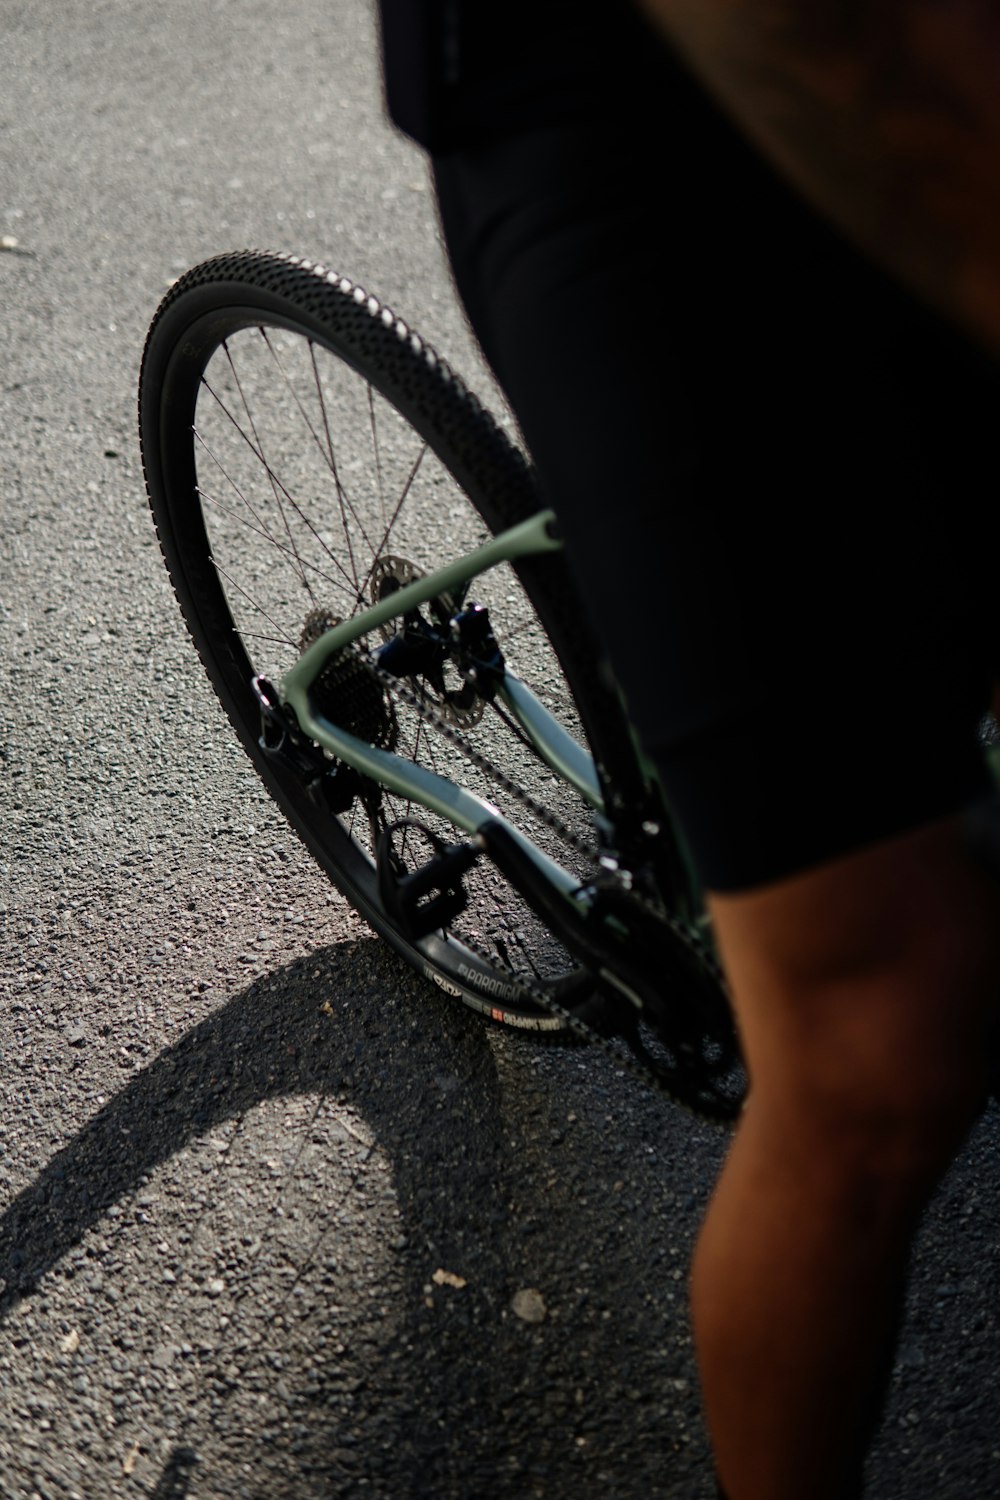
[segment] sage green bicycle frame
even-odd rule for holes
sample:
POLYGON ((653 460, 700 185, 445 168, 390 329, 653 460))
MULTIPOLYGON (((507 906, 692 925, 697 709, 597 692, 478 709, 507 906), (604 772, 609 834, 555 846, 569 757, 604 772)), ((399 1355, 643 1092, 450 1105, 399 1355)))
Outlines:
MULTIPOLYGON (((379 749, 338 727, 315 709, 310 696, 312 685, 333 656, 372 631, 443 594, 450 594, 499 563, 560 550, 563 544, 554 530, 555 514, 548 509, 498 535, 489 542, 440 569, 405 586, 360 613, 325 632, 303 654, 282 680, 281 697, 294 711, 301 730, 341 762, 408 801, 426 808, 473 836, 487 819, 498 819, 529 855, 539 870, 568 898, 579 892, 579 880, 535 846, 491 804, 459 784, 391 752, 379 749)), ((603 812, 603 796, 592 758, 516 676, 505 673, 496 691, 536 751, 555 774, 574 787, 597 813, 603 812)), ((1000 743, 984 747, 989 766, 1000 787, 1000 743)), ((637 754, 651 780, 657 774, 636 743, 637 754)), ((704 924, 697 896, 692 903, 692 913, 704 924)), ((691 869, 691 891, 697 893, 697 882, 691 869)))
MULTIPOLYGON (((580 882, 505 820, 494 806, 462 786, 390 751, 380 749, 338 727, 316 709, 310 691, 326 664, 337 653, 378 628, 441 595, 451 593, 500 563, 560 550, 563 544, 554 531, 555 514, 546 510, 498 535, 486 544, 430 574, 408 584, 367 609, 327 631, 309 647, 283 678, 280 697, 294 712, 301 731, 343 763, 402 798, 431 810, 472 835, 488 820, 499 819, 555 887, 568 896, 578 890, 580 882)), ((506 672, 497 687, 498 695, 542 759, 598 812, 603 809, 603 797, 592 758, 521 682, 506 672)))

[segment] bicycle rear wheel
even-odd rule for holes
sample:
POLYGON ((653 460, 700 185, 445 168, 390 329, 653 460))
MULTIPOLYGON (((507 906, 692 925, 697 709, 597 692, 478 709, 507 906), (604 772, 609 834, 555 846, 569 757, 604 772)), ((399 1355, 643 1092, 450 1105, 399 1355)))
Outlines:
MULTIPOLYGON (((469 908, 445 929, 413 942, 402 932, 380 897, 374 857, 378 832, 413 813, 440 838, 454 838, 454 830, 370 783, 338 814, 319 809, 299 777, 262 750, 259 704, 250 684, 257 673, 277 682, 316 632, 538 511, 541 504, 524 457, 441 360, 394 314, 353 284, 308 262, 253 251, 214 258, 186 274, 163 300, 147 339, 140 384, 140 429, 147 486, 163 552, 188 627, 219 698, 268 789, 319 863, 352 904, 404 958, 445 990, 504 1023, 539 1030, 561 1030, 566 1022, 537 1003, 538 990, 566 1000, 588 984, 559 943, 485 860, 467 878, 469 908)), ((491 705, 444 678, 408 684, 457 735, 440 734, 410 702, 362 673, 329 685, 341 723, 464 784, 499 807, 541 847, 585 878, 590 865, 579 849, 595 843, 591 815, 581 797, 553 774, 491 705), (455 743, 467 741, 554 816, 535 819, 455 743), (553 830, 556 823, 573 831, 571 846, 553 830)), ((558 553, 499 567, 474 581, 472 597, 485 606, 508 665, 601 761, 601 746, 626 734, 616 696, 598 679, 597 658, 558 553)))

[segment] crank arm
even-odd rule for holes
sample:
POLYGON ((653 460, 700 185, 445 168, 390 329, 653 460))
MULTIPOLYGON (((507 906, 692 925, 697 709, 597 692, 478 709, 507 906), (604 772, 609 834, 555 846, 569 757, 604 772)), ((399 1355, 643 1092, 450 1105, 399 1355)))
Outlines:
POLYGON ((605 924, 596 922, 591 905, 577 892, 570 901, 543 878, 505 824, 499 820, 491 820, 479 826, 477 833, 483 848, 501 872, 546 926, 557 933, 561 942, 607 992, 627 1001, 636 1015, 655 1002, 656 994, 643 971, 629 960, 622 946, 606 935, 605 924))

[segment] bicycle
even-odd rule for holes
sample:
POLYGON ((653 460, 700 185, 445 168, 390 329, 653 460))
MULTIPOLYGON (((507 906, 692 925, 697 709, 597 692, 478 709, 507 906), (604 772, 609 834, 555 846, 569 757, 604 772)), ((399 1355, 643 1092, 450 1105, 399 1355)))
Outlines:
POLYGON ((215 257, 189 270, 165 295, 148 333, 140 379, 140 435, 147 488, 164 556, 184 617, 216 693, 267 788, 317 861, 354 907, 404 959, 443 990, 504 1025, 597 1043, 703 1117, 726 1121, 738 1114, 746 1088, 738 1043, 707 917, 680 838, 570 582, 554 515, 543 507, 527 458, 454 373, 404 321, 354 283, 308 260, 247 250, 215 257))

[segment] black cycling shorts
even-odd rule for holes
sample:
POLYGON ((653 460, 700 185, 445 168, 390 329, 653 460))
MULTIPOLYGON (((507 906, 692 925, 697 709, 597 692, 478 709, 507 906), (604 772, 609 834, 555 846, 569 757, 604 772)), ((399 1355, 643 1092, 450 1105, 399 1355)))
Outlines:
MULTIPOLYGON (((451 45, 448 108, 437 112, 434 164, 442 223, 458 288, 477 336, 517 416, 549 502, 558 512, 581 594, 708 889, 737 890, 768 882, 963 808, 991 787, 976 738, 995 664, 992 620, 997 368, 847 245, 783 185, 628 6, 597 0, 569 8, 580 21, 570 39, 542 26, 535 52, 486 46, 489 21, 480 5, 466 51, 451 45)), ((532 14, 558 17, 567 8, 534 0, 532 14)))

